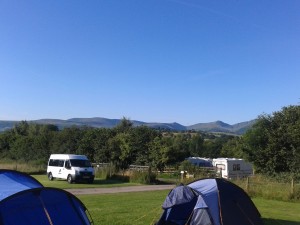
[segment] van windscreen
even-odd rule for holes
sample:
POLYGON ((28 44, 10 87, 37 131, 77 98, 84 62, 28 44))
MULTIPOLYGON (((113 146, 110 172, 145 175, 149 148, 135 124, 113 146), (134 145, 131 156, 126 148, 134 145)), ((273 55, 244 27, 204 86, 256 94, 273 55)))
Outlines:
POLYGON ((91 163, 87 160, 73 159, 71 159, 70 162, 71 162, 71 166, 76 167, 91 167, 91 163))

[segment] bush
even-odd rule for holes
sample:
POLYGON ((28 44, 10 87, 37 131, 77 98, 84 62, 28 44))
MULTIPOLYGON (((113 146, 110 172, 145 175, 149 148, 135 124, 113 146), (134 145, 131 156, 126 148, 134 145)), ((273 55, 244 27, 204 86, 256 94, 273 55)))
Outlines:
POLYGON ((114 175, 118 173, 117 172, 116 168, 113 166, 109 166, 105 167, 96 167, 95 170, 95 177, 101 179, 109 179, 114 176, 114 175))
POLYGON ((131 173, 130 178, 130 182, 135 183, 148 184, 155 183, 156 181, 156 174, 151 172, 145 172, 135 171, 131 173))

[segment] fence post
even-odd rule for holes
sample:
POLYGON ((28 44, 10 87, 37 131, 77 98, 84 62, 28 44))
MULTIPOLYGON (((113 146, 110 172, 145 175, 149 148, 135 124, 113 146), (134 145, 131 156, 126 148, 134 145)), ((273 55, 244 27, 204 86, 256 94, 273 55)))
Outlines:
POLYGON ((249 192, 249 177, 247 177, 246 182, 246 192, 249 192))
POLYGON ((291 183, 291 193, 293 196, 294 192, 294 178, 292 178, 291 183))

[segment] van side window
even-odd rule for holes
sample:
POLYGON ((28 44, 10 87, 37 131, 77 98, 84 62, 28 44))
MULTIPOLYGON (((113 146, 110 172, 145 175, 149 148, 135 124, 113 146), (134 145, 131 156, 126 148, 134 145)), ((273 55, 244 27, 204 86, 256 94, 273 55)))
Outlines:
POLYGON ((55 159, 50 159, 49 164, 49 166, 56 166, 57 167, 59 163, 59 160, 55 159))
POLYGON ((66 160, 65 163, 65 168, 67 169, 71 169, 70 161, 68 160, 66 160))
POLYGON ((58 160, 58 165, 59 167, 63 167, 64 165, 64 160, 58 160))

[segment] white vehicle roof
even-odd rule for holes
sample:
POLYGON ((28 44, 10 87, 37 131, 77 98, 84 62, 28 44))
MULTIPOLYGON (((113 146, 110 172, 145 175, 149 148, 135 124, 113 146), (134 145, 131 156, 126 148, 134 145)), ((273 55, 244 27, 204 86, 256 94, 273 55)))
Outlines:
POLYGON ((212 161, 212 159, 203 157, 189 157, 185 159, 188 160, 199 160, 208 161, 212 161))
POLYGON ((243 159, 233 158, 215 158, 217 159, 213 159, 213 161, 245 161, 243 159))
POLYGON ((87 157, 84 155, 67 154, 51 154, 50 157, 50 159, 78 159, 87 160, 87 157))

